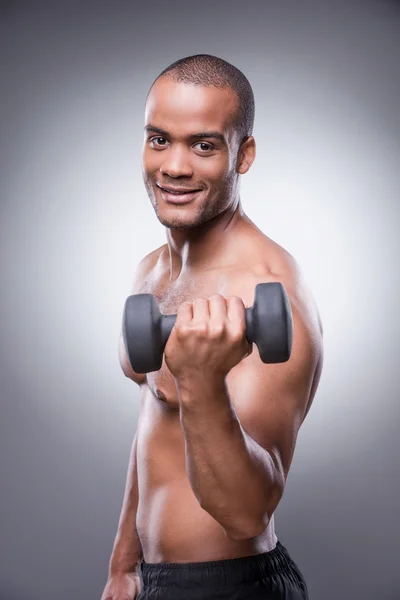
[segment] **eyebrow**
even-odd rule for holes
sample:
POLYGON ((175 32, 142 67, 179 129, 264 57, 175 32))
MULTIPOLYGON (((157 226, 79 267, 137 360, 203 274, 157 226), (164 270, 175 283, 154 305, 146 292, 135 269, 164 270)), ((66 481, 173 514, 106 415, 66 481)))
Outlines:
MULTIPOLYGON (((209 138, 216 139, 220 141, 225 143, 225 138, 220 132, 216 131, 209 131, 207 132, 200 132, 192 134, 188 136, 190 139, 205 138, 209 138)), ((167 131, 161 128, 154 126, 150 124, 145 126, 145 131, 152 131, 159 134, 163 136, 169 137, 171 135, 167 131)))

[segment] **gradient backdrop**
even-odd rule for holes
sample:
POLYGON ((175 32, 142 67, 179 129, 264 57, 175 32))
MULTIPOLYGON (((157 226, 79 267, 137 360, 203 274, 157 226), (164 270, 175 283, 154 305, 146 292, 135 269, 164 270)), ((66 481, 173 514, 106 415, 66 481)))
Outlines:
POLYGON ((313 407, 301 430, 285 494, 276 514, 277 533, 307 577, 311 600, 392 600, 400 598, 399 353, 400 97, 400 7, 395 1, 321 1, 131 2, 3 2, 0 15, 1 85, 0 330, 1 466, 0 599, 8 600, 99 600, 106 580, 108 562, 120 512, 130 447, 137 423, 138 387, 121 374, 117 352, 122 312, 135 266, 142 256, 164 242, 165 235, 152 210, 141 179, 140 158, 145 94, 159 71, 179 57, 205 52, 219 56, 241 68, 253 85, 256 101, 257 160, 242 181, 242 206, 260 228, 297 257, 317 301, 325 327, 325 367, 313 407))

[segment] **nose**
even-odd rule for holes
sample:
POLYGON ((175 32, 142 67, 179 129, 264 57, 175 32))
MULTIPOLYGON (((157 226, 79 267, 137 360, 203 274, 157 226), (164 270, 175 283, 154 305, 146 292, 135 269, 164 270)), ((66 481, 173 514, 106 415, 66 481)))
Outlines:
POLYGON ((190 162, 187 150, 180 145, 176 145, 175 147, 171 146, 167 150, 163 152, 163 161, 160 167, 160 172, 173 178, 183 177, 191 177, 193 174, 193 169, 190 162))

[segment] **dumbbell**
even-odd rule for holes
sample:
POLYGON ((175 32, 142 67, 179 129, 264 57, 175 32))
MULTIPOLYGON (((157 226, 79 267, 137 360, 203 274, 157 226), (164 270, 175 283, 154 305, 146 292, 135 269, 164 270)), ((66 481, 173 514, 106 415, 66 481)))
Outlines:
MULTIPOLYGON (((257 345, 261 360, 265 363, 281 363, 289 360, 292 348, 293 330, 291 307, 284 286, 279 282, 257 283, 255 290, 255 299, 252 307, 246 308, 246 337, 249 342, 257 345)), ((176 315, 164 315, 160 313, 155 297, 151 294, 136 294, 128 297, 125 303, 123 315, 122 332, 130 363, 134 371, 141 374, 159 370, 162 364, 163 353, 169 336, 176 320, 176 315)))

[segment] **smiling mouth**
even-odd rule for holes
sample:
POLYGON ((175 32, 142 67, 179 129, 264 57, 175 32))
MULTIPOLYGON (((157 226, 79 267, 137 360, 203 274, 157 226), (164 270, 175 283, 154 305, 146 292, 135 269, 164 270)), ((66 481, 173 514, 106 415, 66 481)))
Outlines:
POLYGON ((168 194, 172 194, 178 196, 186 195, 196 193, 202 190, 198 189, 182 189, 166 188, 161 186, 157 184, 157 187, 162 191, 168 194))

